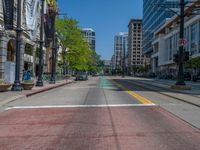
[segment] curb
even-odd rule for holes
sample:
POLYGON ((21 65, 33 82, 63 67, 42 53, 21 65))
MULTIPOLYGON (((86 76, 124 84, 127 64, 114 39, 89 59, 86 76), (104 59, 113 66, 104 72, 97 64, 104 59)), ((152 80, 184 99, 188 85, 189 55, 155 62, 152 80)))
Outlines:
POLYGON ((0 107, 5 105, 11 102, 15 101, 19 99, 25 98, 27 96, 23 95, 19 95, 12 97, 1 102, 0 103, 0 107))
POLYGON ((0 103, 0 107, 1 107, 11 102, 24 98, 32 96, 37 94, 51 90, 56 88, 64 86, 68 84, 74 83, 74 81, 68 81, 68 82, 57 84, 58 85, 48 87, 38 90, 25 94, 22 94, 12 97, 1 102, 0 103))
POLYGON ((54 89, 60 87, 64 86, 68 84, 73 83, 73 81, 68 81, 70 82, 62 83, 58 84, 54 86, 48 87, 38 90, 34 91, 30 93, 25 94, 26 97, 29 97, 40 93, 54 89))

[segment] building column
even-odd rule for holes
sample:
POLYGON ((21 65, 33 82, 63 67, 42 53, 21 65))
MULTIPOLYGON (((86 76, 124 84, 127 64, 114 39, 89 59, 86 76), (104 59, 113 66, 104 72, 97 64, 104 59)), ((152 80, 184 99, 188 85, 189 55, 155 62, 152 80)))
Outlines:
POLYGON ((50 46, 46 48, 46 62, 47 68, 46 66, 46 70, 49 74, 51 71, 51 65, 50 58, 51 54, 50 56, 51 52, 51 47, 50 46))
POLYGON ((20 47, 21 45, 20 51, 21 49, 20 56, 21 60, 20 61, 20 80, 22 80, 23 73, 24 67, 24 60, 25 46, 25 42, 23 38, 22 38, 21 43, 20 47))
POLYGON ((35 74, 36 68, 36 50, 37 48, 36 43, 33 47, 33 54, 32 52, 33 60, 33 71, 32 71, 34 79, 36 76, 36 72, 35 74))
POLYGON ((200 31, 200 22, 198 22, 197 25, 197 42, 196 40, 197 44, 197 55, 199 52, 200 47, 199 43, 200 39, 199 35, 200 31))
POLYGON ((156 59, 154 58, 152 58, 152 72, 155 73, 156 73, 156 61, 155 63, 156 59))
POLYGON ((5 77, 5 63, 7 60, 7 46, 8 38, 7 40, 3 34, 0 38, 0 79, 3 79, 4 81, 5 77))

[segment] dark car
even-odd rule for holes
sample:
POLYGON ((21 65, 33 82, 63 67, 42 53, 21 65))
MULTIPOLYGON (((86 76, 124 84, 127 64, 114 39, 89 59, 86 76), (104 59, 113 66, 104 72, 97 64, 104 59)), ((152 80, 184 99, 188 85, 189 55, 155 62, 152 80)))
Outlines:
POLYGON ((76 81, 83 80, 88 80, 88 76, 87 73, 83 72, 79 73, 77 73, 76 77, 76 81))

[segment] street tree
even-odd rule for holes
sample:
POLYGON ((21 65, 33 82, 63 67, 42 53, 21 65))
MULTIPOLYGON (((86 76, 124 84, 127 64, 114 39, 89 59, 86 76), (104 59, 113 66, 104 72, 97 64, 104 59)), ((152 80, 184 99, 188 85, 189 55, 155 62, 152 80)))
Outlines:
POLYGON ((186 62, 186 68, 190 68, 195 70, 195 75, 196 73, 196 72, 199 68, 200 70, 200 56, 197 56, 199 57, 195 57, 190 59, 186 62))
POLYGON ((62 53, 64 52, 61 53, 63 60, 63 62, 66 61, 68 62, 69 66, 70 69, 74 70, 83 71, 94 70, 96 65, 95 64, 94 53, 90 48, 89 44, 83 37, 80 29, 78 25, 78 21, 72 18, 66 17, 62 18, 57 18, 56 23, 56 31, 61 42, 61 45, 69 50, 66 51, 68 52, 62 53))

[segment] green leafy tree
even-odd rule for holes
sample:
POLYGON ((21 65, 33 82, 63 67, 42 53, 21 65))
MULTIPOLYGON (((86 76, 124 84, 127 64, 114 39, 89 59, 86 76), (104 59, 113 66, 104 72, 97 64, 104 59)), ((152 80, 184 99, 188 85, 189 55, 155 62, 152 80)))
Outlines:
POLYGON ((199 69, 200 72, 200 56, 197 57, 189 59, 186 63, 186 68, 193 69, 194 69, 194 73, 197 74, 199 69))
POLYGON ((193 58, 192 58, 186 62, 186 66, 187 68, 191 68, 195 69, 200 68, 200 56, 197 57, 193 58))
POLYGON ((97 69, 95 67, 95 59, 93 58, 94 54, 94 53, 90 48, 89 44, 88 43, 83 37, 80 29, 78 25, 78 21, 75 21, 77 20, 70 18, 66 17, 62 19, 57 17, 56 24, 57 33, 61 41, 61 45, 62 43, 63 47, 68 48, 68 51, 64 53, 61 54, 63 59, 63 63, 66 59, 69 63, 69 67, 70 69, 84 71, 97 69))

